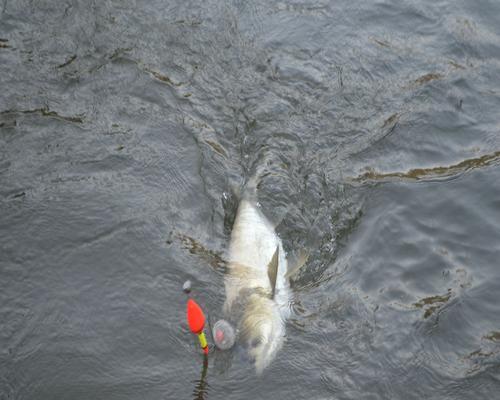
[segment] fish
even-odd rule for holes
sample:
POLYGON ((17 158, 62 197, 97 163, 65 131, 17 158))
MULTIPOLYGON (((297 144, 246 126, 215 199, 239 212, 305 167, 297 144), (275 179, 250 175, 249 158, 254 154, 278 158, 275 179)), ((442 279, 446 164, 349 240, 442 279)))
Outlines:
POLYGON ((224 313, 236 320, 240 341, 247 349, 248 354, 253 361, 257 375, 261 374, 269 365, 283 346, 286 332, 285 325, 291 311, 291 299, 289 279, 287 275, 288 265, 283 245, 272 224, 263 213, 254 196, 244 196, 239 203, 232 229, 229 247, 227 268, 224 281, 226 297, 224 304, 224 313))

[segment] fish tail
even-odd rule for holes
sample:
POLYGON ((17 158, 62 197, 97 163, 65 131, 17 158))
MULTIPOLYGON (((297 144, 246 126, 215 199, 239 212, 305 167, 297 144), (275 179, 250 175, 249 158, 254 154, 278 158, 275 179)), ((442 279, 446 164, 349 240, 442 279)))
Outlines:
POLYGON ((262 180, 268 173, 264 168, 257 168, 254 172, 243 184, 237 185, 232 185, 230 188, 232 197, 237 200, 238 204, 242 200, 248 201, 252 203, 258 203, 258 189, 260 184, 262 180))
POLYGON ((258 175, 254 174, 251 178, 249 178, 244 186, 242 193, 241 199, 243 199, 248 201, 255 202, 254 203, 258 201, 258 196, 257 192, 258 186, 260 180, 258 175))
POLYGON ((243 187, 241 199, 243 199, 254 203, 258 203, 258 192, 259 186, 262 181, 269 173, 265 165, 261 165, 256 167, 253 174, 252 174, 243 187))

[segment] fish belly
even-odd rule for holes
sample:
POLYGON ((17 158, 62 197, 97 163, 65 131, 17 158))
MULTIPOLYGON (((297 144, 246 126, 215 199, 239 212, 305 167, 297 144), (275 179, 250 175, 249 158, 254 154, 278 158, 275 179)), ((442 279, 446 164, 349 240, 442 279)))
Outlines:
POLYGON ((288 295, 288 284, 285 278, 287 267, 286 257, 281 242, 272 225, 256 205, 249 201, 243 199, 239 205, 231 236, 229 252, 229 275, 226 281, 226 303, 231 303, 241 289, 259 287, 269 291, 271 287, 268 275, 268 265, 279 246, 279 259, 275 299, 278 304, 287 303, 288 295))

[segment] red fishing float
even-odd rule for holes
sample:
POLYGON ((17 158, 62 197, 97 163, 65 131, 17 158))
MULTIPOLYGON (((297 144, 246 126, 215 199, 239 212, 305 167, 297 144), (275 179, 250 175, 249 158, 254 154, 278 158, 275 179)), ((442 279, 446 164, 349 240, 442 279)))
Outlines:
POLYGON ((187 306, 187 319, 190 330, 195 334, 198 335, 200 345, 205 355, 209 354, 208 353, 208 346, 205 335, 203 331, 205 324, 205 316, 200 306, 192 299, 188 299, 187 306))

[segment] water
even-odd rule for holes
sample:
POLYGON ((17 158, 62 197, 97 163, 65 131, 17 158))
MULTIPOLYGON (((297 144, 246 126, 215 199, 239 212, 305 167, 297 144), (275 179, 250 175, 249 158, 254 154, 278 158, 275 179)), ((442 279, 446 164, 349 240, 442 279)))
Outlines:
POLYGON ((377 2, 277 1, 36 1, 2 1, 0 11, 0 399, 251 399, 446 399, 495 398, 500 388, 500 269, 500 200, 500 23, 500 3, 493 1, 381 1, 377 2), (230 193, 262 165, 268 172, 259 189, 263 211, 273 220, 291 257, 303 249, 311 253, 307 264, 293 284, 294 304, 284 347, 263 376, 257 377, 241 351, 211 357, 205 367, 196 340, 187 329, 182 283, 192 280, 193 294, 216 321, 224 299, 223 266, 236 202, 230 193))

